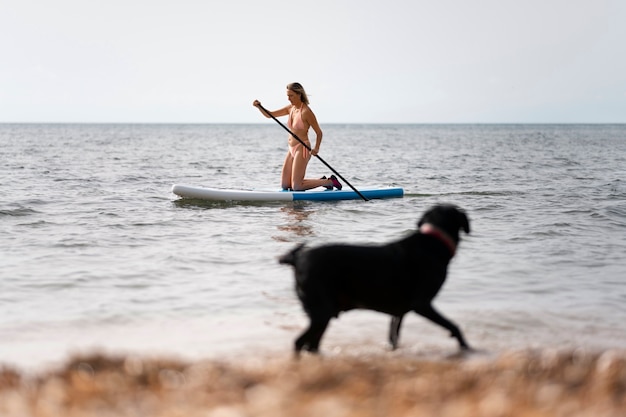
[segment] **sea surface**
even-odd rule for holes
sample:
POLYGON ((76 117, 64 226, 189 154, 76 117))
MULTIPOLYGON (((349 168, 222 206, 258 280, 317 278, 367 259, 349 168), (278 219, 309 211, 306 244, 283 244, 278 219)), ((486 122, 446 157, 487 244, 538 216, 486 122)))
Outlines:
MULTIPOLYGON (((462 328, 470 345, 491 352, 521 348, 609 349, 626 347, 626 125, 323 125, 324 139, 320 156, 355 186, 402 186, 405 198, 371 201, 268 203, 216 203, 180 199, 170 192, 174 183, 223 188, 279 188, 280 170, 286 150, 286 133, 270 121, 259 125, 0 124, 0 363, 31 369, 53 364, 77 353, 97 351, 178 356, 182 358, 249 357, 268 352, 289 355, 294 339, 307 323, 294 292, 291 268, 277 264, 276 258, 300 242, 315 245, 332 242, 383 243, 410 234, 422 213, 435 203, 454 203, 468 211, 472 232, 464 236, 435 305, 462 328)), ((320 348, 329 354, 385 352, 388 316, 358 311, 345 313, 331 323, 320 348)), ((444 330, 413 314, 405 319, 398 354, 431 356, 456 352, 456 343, 444 330)), ((332 173, 315 158, 310 163, 306 176, 315 178, 332 173)))

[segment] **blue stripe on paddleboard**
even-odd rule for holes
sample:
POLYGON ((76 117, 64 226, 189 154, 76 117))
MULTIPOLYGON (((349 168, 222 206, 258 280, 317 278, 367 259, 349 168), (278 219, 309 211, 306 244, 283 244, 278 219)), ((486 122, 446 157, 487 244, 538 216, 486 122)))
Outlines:
MULTIPOLYGON (((336 190, 334 191, 313 191, 293 192, 293 200, 325 201, 358 199, 362 198, 353 190, 336 190)), ((403 196, 404 192, 402 188, 389 188, 385 189, 359 190, 362 195, 369 199, 391 198, 403 196)))

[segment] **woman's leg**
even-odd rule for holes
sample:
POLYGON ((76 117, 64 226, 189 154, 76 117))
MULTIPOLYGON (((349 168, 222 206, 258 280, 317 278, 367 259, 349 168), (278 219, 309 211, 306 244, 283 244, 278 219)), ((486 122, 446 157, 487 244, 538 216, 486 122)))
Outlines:
POLYGON ((293 188, 292 181, 292 176, 293 158, 290 152, 288 151, 286 156, 284 162, 281 175, 281 187, 285 190, 293 188))
POLYGON ((291 179, 292 188, 296 191, 303 191, 322 186, 332 186, 333 184, 332 180, 328 179, 305 179, 304 177, 308 163, 311 157, 309 151, 306 158, 302 156, 303 147, 299 146, 292 160, 291 179))

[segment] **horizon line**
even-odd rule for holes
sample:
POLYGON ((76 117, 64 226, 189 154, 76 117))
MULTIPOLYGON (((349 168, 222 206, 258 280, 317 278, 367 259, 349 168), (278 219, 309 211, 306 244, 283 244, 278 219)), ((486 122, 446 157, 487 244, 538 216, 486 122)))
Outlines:
MULTIPOLYGON (((321 123, 321 125, 621 125, 626 124, 626 122, 329 122, 325 123, 321 123)), ((92 122, 64 121, 39 121, 35 122, 31 121, 27 122, 21 121, 0 121, 0 125, 80 125, 264 125, 269 124, 261 122, 147 122, 137 121, 131 122, 109 121, 92 122)))

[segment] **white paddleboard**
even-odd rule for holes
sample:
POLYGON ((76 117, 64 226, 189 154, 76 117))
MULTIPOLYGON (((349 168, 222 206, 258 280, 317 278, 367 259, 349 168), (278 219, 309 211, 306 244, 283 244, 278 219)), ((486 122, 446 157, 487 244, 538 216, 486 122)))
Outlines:
MULTIPOLYGON (((180 197, 187 198, 222 201, 295 201, 300 200, 321 201, 344 200, 359 199, 361 198, 353 189, 333 190, 324 190, 320 188, 306 191, 283 191, 261 190, 242 190, 209 188, 176 184, 172 188, 172 192, 180 197)), ((369 199, 398 198, 404 196, 404 190, 398 187, 396 188, 357 188, 362 195, 369 199)))

